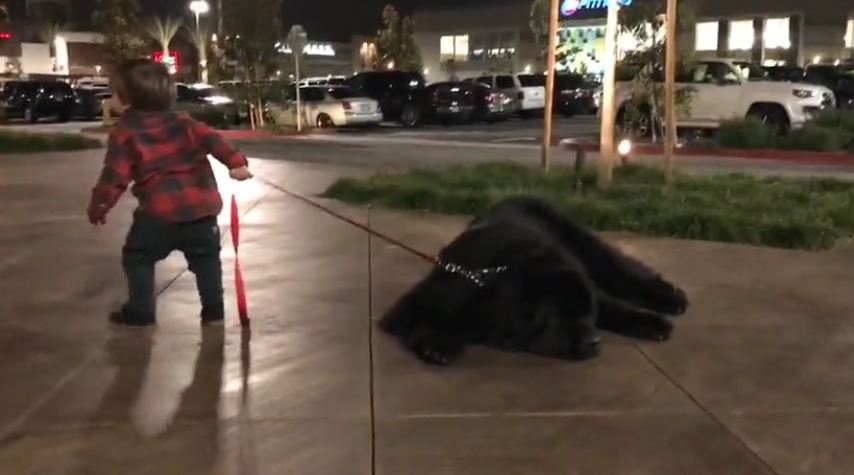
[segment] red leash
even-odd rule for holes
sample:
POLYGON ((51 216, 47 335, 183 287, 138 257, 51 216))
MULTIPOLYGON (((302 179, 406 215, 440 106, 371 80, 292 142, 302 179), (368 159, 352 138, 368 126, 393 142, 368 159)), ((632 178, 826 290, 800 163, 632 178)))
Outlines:
POLYGON ((239 215, 238 207, 235 195, 232 195, 231 202, 231 233, 233 245, 235 253, 235 262, 234 267, 237 304, 241 326, 248 327, 250 322, 248 315, 248 311, 245 286, 239 261, 239 240, 240 236, 239 215))

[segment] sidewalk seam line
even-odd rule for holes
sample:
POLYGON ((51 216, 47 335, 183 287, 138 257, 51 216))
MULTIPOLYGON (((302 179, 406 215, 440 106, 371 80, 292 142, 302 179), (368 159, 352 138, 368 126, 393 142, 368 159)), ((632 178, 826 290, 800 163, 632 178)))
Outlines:
POLYGON ((767 473, 775 475, 779 475, 779 472, 772 467, 770 463, 760 456, 748 443, 726 424, 715 414, 698 400, 694 395, 685 388, 637 344, 631 344, 649 364, 675 387, 681 392, 703 413, 714 423, 722 429, 732 438, 758 462, 767 473))

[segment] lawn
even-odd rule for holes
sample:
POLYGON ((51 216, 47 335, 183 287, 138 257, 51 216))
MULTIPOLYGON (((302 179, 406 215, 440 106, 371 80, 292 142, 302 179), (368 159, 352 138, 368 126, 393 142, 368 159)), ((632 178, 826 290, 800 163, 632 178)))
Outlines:
POLYGON ((828 179, 763 178, 745 175, 679 176, 675 185, 665 192, 662 173, 658 169, 634 165, 616 169, 613 185, 605 191, 595 188, 595 172, 587 169, 581 173, 581 190, 575 192, 576 175, 572 169, 559 168, 545 174, 534 168, 511 164, 488 164, 437 171, 416 170, 403 174, 379 175, 366 179, 341 179, 328 189, 324 196, 355 204, 374 204, 396 209, 423 210, 449 214, 476 215, 504 198, 519 195, 539 196, 556 205, 579 223, 601 231, 626 231, 655 236, 739 243, 794 249, 825 250, 850 239, 854 234, 854 184, 828 179))
POLYGON ((27 153, 82 150, 102 147, 102 143, 96 139, 77 134, 47 133, 28 133, 4 130, 0 130, 0 153, 27 153))

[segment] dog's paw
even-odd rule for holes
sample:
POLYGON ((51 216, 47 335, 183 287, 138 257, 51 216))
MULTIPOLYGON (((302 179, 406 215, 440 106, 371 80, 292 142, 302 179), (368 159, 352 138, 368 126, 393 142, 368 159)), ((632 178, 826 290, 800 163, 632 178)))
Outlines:
POLYGON ((650 341, 659 342, 669 341, 674 328, 673 324, 664 318, 651 318, 638 327, 637 332, 638 338, 650 341))
POLYGON ((649 295, 649 310, 668 315, 674 316, 683 315, 687 310, 689 306, 689 302, 686 293, 680 288, 662 279, 657 279, 652 285, 651 291, 649 295))
POLYGON ((419 348, 416 352, 417 356, 423 361, 427 363, 442 366, 448 366, 454 363, 459 358, 460 352, 446 348, 430 347, 428 346, 419 348))

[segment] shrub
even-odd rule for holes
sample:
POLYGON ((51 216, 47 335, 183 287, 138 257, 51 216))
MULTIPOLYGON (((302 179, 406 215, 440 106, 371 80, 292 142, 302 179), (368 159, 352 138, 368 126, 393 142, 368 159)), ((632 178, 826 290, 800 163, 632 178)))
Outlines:
POLYGON ((0 153, 28 153, 58 151, 69 151, 82 150, 103 147, 100 140, 76 134, 69 134, 27 133, 4 130, 0 130, 0 153))
POLYGON ((785 149, 824 152, 836 152, 841 151, 847 148, 854 133, 848 131, 842 128, 819 125, 810 123, 801 128, 792 130, 787 136, 780 138, 779 143, 780 147, 785 149))
POLYGON ((775 136, 773 131, 758 119, 754 118, 746 118, 744 119, 736 119, 724 121, 721 125, 718 134, 718 143, 723 147, 730 148, 753 149, 772 148, 775 144, 775 136))
POLYGON ((823 113, 814 120, 814 124, 831 128, 841 128, 854 135, 854 110, 830 110, 823 113))
MULTIPOLYGON (((504 198, 518 195, 539 196, 556 205, 579 223, 600 231, 624 231, 686 239, 708 240, 811 250, 827 249, 854 236, 854 183, 825 179, 791 179, 740 175, 682 176, 667 192, 663 190, 663 173, 658 169, 633 165, 616 168, 613 186, 603 191, 590 186, 582 195, 571 191, 577 177, 572 169, 557 167, 546 175, 535 168, 512 164, 488 164, 472 167, 461 167, 438 171, 413 171, 399 175, 377 175, 369 179, 342 179, 326 191, 325 196, 357 204, 371 203, 401 209, 420 209, 453 214, 477 215, 504 198)), ((584 169, 581 180, 595 182, 595 173, 584 169)))

